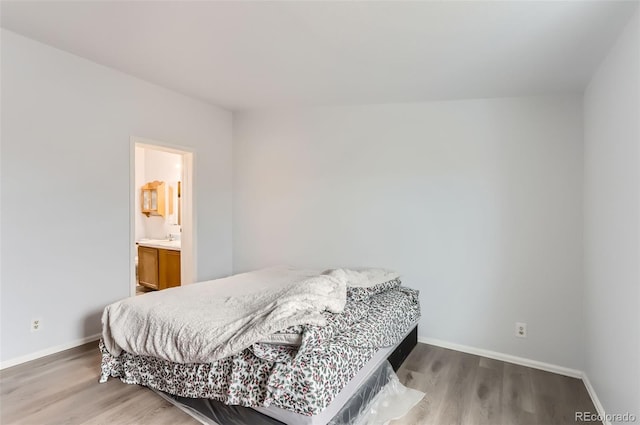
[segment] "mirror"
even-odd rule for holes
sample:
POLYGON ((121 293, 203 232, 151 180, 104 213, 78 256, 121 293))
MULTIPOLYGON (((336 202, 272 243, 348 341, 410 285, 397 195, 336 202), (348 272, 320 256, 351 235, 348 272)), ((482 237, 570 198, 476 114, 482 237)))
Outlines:
POLYGON ((174 212, 174 188, 171 184, 168 188, 168 212, 169 216, 172 216, 174 212))
POLYGON ((151 193, 151 203, 150 210, 157 210, 158 206, 158 192, 157 190, 153 190, 149 193, 151 193))
POLYGON ((142 210, 150 210, 150 191, 146 190, 145 190, 142 191, 143 197, 142 206, 142 210))
POLYGON ((180 218, 181 210, 180 192, 181 184, 180 180, 169 184, 167 190, 167 216, 168 224, 173 225, 180 225, 181 217, 180 218))

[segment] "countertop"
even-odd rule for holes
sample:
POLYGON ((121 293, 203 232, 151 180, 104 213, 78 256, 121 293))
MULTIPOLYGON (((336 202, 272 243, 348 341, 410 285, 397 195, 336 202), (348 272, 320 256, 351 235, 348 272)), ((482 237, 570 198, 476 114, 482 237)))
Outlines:
POLYGON ((181 240, 171 240, 165 239, 161 240, 155 239, 142 239, 136 242, 138 245, 147 247, 180 251, 181 249, 181 240))

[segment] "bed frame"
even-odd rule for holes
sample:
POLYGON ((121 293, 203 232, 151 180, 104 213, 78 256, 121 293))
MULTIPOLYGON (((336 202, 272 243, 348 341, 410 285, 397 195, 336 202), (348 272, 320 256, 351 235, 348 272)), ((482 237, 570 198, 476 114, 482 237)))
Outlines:
POLYGON ((389 356, 387 359, 390 363, 394 371, 397 371, 413 349, 417 344, 417 325, 413 329, 398 346, 389 356))

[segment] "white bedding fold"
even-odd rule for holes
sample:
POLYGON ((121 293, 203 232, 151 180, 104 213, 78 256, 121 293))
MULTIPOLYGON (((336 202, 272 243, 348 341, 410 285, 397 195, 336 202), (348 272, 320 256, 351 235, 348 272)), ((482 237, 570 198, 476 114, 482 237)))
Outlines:
POLYGON ((332 269, 326 270, 323 274, 332 275, 336 274, 340 276, 343 274, 347 277, 349 287, 370 287, 394 280, 400 277, 399 273, 389 270, 380 268, 346 269, 343 268, 339 269, 332 269))
POLYGON ((160 291, 126 299, 105 307, 102 319, 104 344, 112 355, 117 356, 123 351, 140 355, 152 356, 178 363, 209 363, 239 352, 268 335, 291 326, 307 324, 323 326, 325 322, 322 312, 326 310, 336 313, 342 312, 346 301, 346 288, 348 277, 344 271, 337 270, 328 275, 309 276, 309 274, 282 269, 282 273, 270 269, 262 271, 160 291), (233 296, 221 296, 220 285, 236 285, 244 280, 270 279, 278 283, 264 281, 261 290, 246 294, 238 293, 233 296))

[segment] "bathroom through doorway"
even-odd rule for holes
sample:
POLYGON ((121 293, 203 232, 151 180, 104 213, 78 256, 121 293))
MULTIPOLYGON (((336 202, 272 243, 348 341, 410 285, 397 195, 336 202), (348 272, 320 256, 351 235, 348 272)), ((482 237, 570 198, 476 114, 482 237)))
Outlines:
POLYGON ((140 295, 150 292, 188 284, 193 282, 195 274, 195 252, 193 209, 193 152, 184 148, 146 139, 131 137, 131 143, 130 232, 131 296, 140 295))

